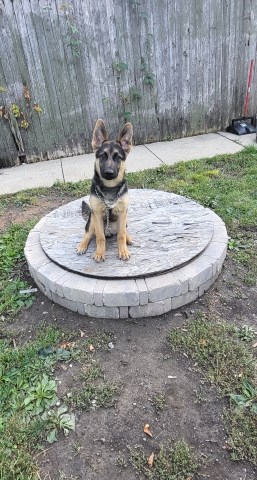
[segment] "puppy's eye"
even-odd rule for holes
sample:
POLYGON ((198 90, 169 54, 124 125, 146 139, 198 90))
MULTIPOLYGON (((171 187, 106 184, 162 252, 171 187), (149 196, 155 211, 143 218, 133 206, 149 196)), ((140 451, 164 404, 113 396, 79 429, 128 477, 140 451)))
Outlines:
POLYGON ((108 157, 109 156, 105 153, 104 152, 101 156, 102 159, 106 160, 108 157))
POLYGON ((113 157, 113 158, 115 161, 119 161, 120 159, 119 155, 116 153, 113 157))

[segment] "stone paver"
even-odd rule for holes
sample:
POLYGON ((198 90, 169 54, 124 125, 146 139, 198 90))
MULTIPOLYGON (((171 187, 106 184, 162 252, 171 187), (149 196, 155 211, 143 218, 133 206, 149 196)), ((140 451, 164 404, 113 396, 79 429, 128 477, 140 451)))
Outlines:
POLYGON ((164 300, 152 303, 149 303, 146 305, 130 307, 129 312, 131 318, 135 318, 148 317, 161 315, 171 310, 171 298, 169 298, 164 300))
POLYGON ((130 306, 139 305, 139 294, 135 280, 125 280, 109 280, 107 281, 103 291, 103 301, 104 305, 109 306, 130 306))

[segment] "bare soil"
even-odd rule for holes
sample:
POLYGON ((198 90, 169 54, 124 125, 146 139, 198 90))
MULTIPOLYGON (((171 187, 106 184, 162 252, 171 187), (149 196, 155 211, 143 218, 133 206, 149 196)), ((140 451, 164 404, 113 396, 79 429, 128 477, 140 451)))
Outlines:
MULTIPOLYGON (((80 337, 80 329, 88 335, 100 330, 112 331, 116 337, 113 350, 106 352, 96 352, 95 357, 101 364, 105 374, 105 381, 122 384, 115 407, 76 413, 76 431, 66 438, 60 435, 58 442, 46 447, 37 457, 43 479, 130 480, 138 478, 128 461, 128 446, 143 445, 149 455, 170 440, 184 439, 204 462, 197 478, 216 480, 253 480, 257 478, 257 469, 247 462, 237 462, 232 460, 226 444, 226 436, 222 415, 227 402, 220 398, 215 387, 206 382, 192 361, 183 354, 171 354, 166 339, 168 332, 173 328, 190 321, 198 310, 240 326, 245 324, 255 327, 257 318, 256 300, 257 288, 243 286, 240 277, 242 270, 228 255, 222 272, 215 284, 202 298, 190 305, 160 317, 136 320, 100 320, 86 318, 54 304, 39 291, 36 295, 36 300, 31 308, 20 313, 17 319, 6 327, 6 331, 15 338, 17 345, 33 337, 36 329, 44 322, 74 332, 74 337, 80 337), (153 396, 158 393, 163 395, 166 403, 164 409, 157 414, 152 402, 153 396), (143 427, 148 422, 154 437, 148 437, 143 431, 143 427), (122 454, 126 460, 127 466, 122 467, 116 463, 122 454)), ((36 216, 40 217, 67 200, 51 197, 39 205, 7 210, 1 220, 2 227, 13 221, 19 221, 36 216)), ((60 382, 60 393, 65 392, 77 382, 78 365, 74 362, 65 372, 61 367, 55 376, 60 382)))

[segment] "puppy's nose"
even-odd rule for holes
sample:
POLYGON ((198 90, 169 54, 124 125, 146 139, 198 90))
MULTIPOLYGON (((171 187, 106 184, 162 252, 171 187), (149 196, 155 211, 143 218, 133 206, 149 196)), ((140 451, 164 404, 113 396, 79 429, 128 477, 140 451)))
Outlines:
POLYGON ((105 174, 108 176, 113 176, 114 172, 113 169, 109 168, 105 170, 105 174))

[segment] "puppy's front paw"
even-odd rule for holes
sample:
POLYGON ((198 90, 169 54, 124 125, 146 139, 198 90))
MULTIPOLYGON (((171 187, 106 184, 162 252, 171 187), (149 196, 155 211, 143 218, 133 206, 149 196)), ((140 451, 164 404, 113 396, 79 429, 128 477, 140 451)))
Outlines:
POLYGON ((76 246, 76 251, 78 255, 84 254, 86 252, 87 248, 88 247, 84 245, 86 244, 82 244, 84 243, 82 242, 76 246))
POLYGON ((121 247, 123 248, 119 248, 119 259, 124 260, 128 260, 130 258, 130 254, 127 248, 125 247, 121 247))
POLYGON ((96 261, 98 262, 106 260, 105 259, 105 251, 101 250, 96 250, 96 251, 93 257, 95 260, 96 261))

